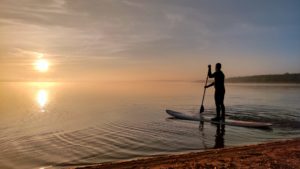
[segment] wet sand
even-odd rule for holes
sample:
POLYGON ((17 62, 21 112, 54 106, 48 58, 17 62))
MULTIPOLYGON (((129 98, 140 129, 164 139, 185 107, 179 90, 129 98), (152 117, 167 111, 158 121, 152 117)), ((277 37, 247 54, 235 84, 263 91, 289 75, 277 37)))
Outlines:
POLYGON ((200 168, 211 169, 228 168, 233 169, 237 168, 246 169, 255 169, 259 168, 266 169, 295 169, 300 168, 300 138, 297 139, 281 141, 237 147, 218 149, 209 150, 202 152, 195 152, 173 155, 166 155, 154 156, 135 160, 115 162, 104 163, 92 166, 84 167, 80 169, 144 169, 148 168, 155 169, 179 169, 183 168, 196 169, 200 168))

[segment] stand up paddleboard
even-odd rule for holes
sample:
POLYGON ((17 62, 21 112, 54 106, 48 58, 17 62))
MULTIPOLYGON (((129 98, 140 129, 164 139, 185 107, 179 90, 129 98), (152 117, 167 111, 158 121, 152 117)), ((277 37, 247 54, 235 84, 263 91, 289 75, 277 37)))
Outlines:
POLYGON ((167 113, 173 117, 177 119, 195 121, 199 121, 210 122, 216 124, 222 124, 227 125, 244 127, 257 128, 267 128, 272 126, 272 124, 270 123, 259 122, 247 121, 234 120, 230 119, 226 119, 224 123, 224 121, 211 121, 211 119, 207 117, 201 116, 200 118, 200 115, 196 116, 194 116, 183 113, 170 110, 166 110, 167 113))

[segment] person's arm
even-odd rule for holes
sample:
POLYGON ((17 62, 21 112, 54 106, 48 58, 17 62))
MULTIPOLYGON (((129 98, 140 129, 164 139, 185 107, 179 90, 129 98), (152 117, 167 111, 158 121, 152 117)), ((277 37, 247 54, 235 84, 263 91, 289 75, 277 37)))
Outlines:
POLYGON ((208 76, 209 78, 213 78, 215 76, 214 72, 212 75, 211 70, 211 65, 208 65, 208 76))
POLYGON ((208 87, 214 86, 215 83, 213 81, 212 83, 206 86, 204 87, 206 88, 210 88, 208 87))

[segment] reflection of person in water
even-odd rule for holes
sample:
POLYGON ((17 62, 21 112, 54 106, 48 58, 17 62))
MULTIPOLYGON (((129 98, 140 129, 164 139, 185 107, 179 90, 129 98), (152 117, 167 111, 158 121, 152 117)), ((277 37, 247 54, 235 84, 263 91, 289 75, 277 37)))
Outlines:
POLYGON ((217 124, 217 126, 215 138, 215 144, 214 148, 224 148, 224 141, 225 129, 225 125, 223 124, 217 124))

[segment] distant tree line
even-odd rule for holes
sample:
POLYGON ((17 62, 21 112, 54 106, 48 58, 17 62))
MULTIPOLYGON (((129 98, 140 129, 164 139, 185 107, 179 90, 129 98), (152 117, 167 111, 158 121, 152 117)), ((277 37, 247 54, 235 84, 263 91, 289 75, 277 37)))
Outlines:
POLYGON ((293 74, 287 73, 283 74, 269 75, 259 75, 240 77, 236 77, 228 78, 227 77, 226 82, 233 83, 300 83, 300 73, 295 73, 293 74))

